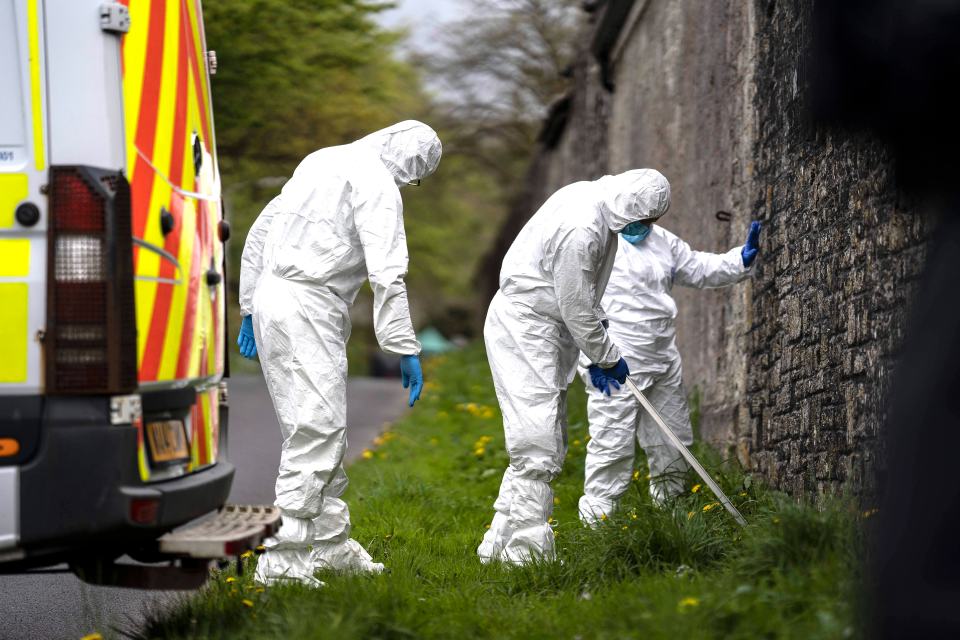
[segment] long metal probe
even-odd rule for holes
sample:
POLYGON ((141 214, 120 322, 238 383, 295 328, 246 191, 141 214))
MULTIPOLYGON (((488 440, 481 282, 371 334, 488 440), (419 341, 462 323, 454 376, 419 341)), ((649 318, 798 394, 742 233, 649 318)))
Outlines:
POLYGON ((747 522, 719 486, 679 438, 666 424, 658 412, 632 380, 628 377, 625 382, 633 394, 644 408, 651 416, 668 439, 703 480, 725 508, 741 526, 746 526, 747 522))

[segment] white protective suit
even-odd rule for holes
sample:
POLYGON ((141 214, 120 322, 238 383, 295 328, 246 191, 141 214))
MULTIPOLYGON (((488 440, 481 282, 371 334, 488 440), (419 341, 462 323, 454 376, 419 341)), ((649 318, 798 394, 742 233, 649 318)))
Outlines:
MULTIPOLYGON (((609 332, 629 366, 630 377, 658 410, 667 424, 687 446, 692 443, 692 430, 686 396, 682 384, 681 362, 675 339, 676 304, 670 293, 674 284, 697 288, 715 288, 734 284, 748 277, 751 270, 743 265, 740 246, 720 254, 693 251, 685 241, 655 224, 647 238, 635 246, 620 236, 615 263, 601 304, 609 321, 609 332)), ((580 518, 588 525, 613 512, 629 486, 633 473, 635 440, 639 440, 647 455, 650 472, 650 492, 655 504, 682 491, 682 480, 687 464, 627 389, 612 390, 609 398, 591 386, 585 358, 581 358, 581 375, 588 389, 588 411, 590 439, 587 448, 584 494, 579 503, 580 518)))
POLYGON ((524 226, 504 258, 499 281, 500 287, 489 307, 484 330, 485 345, 501 410, 510 464, 504 475, 491 525, 477 551, 482 561, 499 560, 517 564, 536 559, 555 559, 554 536, 548 521, 553 509, 553 496, 549 483, 559 474, 566 451, 566 389, 576 374, 578 353, 582 351, 591 361, 607 369, 618 363, 621 353, 601 323, 599 304, 611 270, 617 246, 617 233, 630 222, 661 215, 670 206, 669 182, 657 171, 643 168, 589 182, 576 182, 557 191, 524 226))
POLYGON ((315 569, 378 571, 382 569, 350 535, 349 510, 341 497, 348 483, 342 464, 346 444, 346 344, 351 329, 348 311, 365 279, 369 279, 374 295, 374 327, 381 349, 394 355, 419 354, 420 348, 410 319, 404 279, 408 260, 399 187, 429 175, 437 168, 441 154, 441 143, 433 129, 417 121, 406 121, 374 133, 352 144, 322 149, 306 156, 279 194, 264 209, 249 232, 243 253, 240 283, 241 314, 252 314, 255 338, 263 371, 283 435, 280 466, 276 487, 276 503, 282 512, 282 526, 277 536, 268 540, 258 563, 257 580, 267 583, 283 578, 312 582, 315 569))

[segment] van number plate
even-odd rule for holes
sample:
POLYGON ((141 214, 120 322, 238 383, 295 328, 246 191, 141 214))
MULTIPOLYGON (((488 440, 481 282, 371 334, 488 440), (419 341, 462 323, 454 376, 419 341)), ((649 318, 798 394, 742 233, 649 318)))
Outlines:
POLYGON ((146 432, 151 460, 155 463, 166 463, 189 459, 189 449, 184 422, 176 420, 152 422, 146 424, 146 432))

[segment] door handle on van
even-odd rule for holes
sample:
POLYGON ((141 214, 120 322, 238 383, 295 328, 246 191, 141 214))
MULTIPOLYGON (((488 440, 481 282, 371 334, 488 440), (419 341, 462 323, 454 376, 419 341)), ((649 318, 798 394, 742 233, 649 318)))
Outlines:
POLYGON ((140 238, 133 236, 133 244, 147 250, 157 254, 174 265, 176 269, 176 279, 139 275, 135 276, 136 280, 155 282, 167 284, 179 285, 183 283, 182 272, 181 265, 175 256, 162 248, 152 244, 140 238))

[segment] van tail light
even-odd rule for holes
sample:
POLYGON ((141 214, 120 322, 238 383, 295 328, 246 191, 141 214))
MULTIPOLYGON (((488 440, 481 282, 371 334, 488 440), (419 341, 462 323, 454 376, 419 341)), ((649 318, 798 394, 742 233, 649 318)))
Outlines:
POLYGON ((51 168, 49 208, 51 212, 48 236, 48 312, 46 338, 46 385, 48 393, 76 394, 129 393, 137 386, 136 333, 133 286, 132 235, 129 185, 122 173, 81 166, 51 168))

